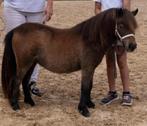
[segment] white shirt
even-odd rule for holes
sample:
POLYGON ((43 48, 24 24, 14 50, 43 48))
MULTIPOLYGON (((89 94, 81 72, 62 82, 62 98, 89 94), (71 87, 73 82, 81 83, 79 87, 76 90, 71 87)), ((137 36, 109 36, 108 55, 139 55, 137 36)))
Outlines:
POLYGON ((94 0, 95 2, 99 2, 101 5, 101 9, 102 11, 112 8, 122 8, 122 0, 94 0))
POLYGON ((45 1, 47 0, 4 0, 4 5, 5 7, 8 6, 13 8, 19 11, 26 12, 40 12, 44 11, 45 5, 45 1))

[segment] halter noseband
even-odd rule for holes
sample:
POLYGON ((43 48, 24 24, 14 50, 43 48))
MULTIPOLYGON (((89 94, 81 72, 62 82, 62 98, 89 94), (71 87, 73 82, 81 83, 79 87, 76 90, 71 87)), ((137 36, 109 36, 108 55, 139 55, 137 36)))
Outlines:
POLYGON ((135 35, 131 33, 123 36, 121 36, 118 30, 117 23, 116 21, 115 30, 115 34, 120 40, 121 41, 117 41, 116 46, 122 46, 122 44, 125 48, 125 45, 123 41, 124 39, 130 37, 134 37, 135 35))

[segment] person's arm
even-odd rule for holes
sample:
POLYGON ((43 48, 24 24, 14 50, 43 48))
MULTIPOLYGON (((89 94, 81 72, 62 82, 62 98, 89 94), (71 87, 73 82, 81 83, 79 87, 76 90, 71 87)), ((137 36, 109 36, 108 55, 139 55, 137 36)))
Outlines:
POLYGON ((96 2, 95 0, 95 14, 97 14, 101 12, 101 3, 100 2, 96 2))
POLYGON ((3 1, 4 0, 0 0, 0 6, 1 4, 3 1))
POLYGON ((130 10, 131 6, 131 0, 122 0, 123 6, 122 7, 126 9, 130 10))
POLYGON ((47 0, 47 5, 45 9, 45 22, 50 20, 52 15, 53 15, 53 0, 47 0))

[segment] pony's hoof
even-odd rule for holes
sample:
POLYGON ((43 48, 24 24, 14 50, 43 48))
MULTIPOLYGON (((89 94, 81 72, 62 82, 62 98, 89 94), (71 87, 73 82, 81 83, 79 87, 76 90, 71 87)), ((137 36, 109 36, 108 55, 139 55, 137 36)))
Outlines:
POLYGON ((16 105, 12 105, 12 109, 15 111, 19 110, 20 108, 18 104, 14 104, 16 105))
POLYGON ((31 99, 27 100, 29 99, 24 99, 24 101, 26 104, 30 104, 31 106, 35 106, 35 104, 33 100, 31 99))
POLYGON ((90 100, 87 104, 88 108, 95 108, 95 104, 91 101, 90 100))
POLYGON ((90 113, 87 108, 83 108, 85 109, 79 110, 80 114, 81 114, 85 117, 90 117, 90 113))
POLYGON ((80 107, 79 105, 78 109, 80 114, 81 114, 86 117, 90 117, 90 113, 85 105, 85 107, 80 107))
POLYGON ((11 100, 9 101, 11 106, 14 111, 15 109, 15 111, 20 109, 18 102, 19 101, 15 98, 11 98, 13 99, 9 99, 11 100))

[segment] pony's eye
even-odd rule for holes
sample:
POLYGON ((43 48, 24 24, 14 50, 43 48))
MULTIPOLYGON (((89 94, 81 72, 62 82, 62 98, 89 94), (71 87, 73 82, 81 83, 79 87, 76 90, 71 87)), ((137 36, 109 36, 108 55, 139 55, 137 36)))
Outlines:
POLYGON ((124 28, 124 24, 119 24, 119 28, 122 29, 120 28, 124 28))

